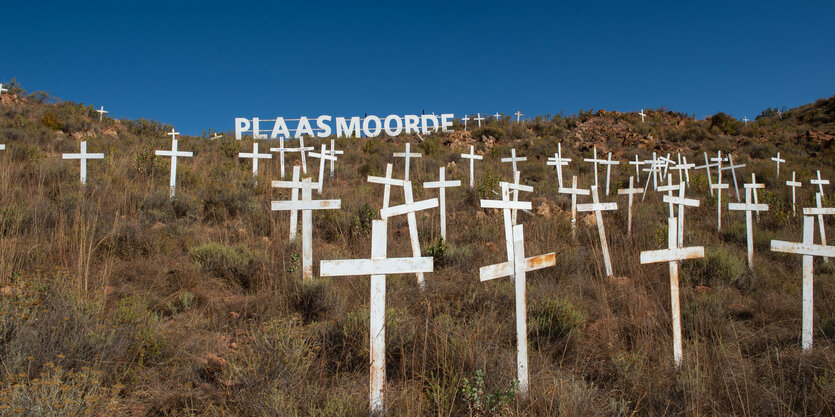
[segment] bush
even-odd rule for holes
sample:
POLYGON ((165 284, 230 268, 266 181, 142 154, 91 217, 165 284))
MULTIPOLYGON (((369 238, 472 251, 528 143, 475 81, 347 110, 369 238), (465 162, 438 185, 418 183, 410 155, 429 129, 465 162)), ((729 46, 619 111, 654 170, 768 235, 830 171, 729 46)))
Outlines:
POLYGON ((530 309, 528 317, 528 333, 538 344, 543 345, 549 342, 555 342, 565 337, 582 324, 585 318, 583 312, 576 308, 572 303, 565 299, 550 299, 544 302, 534 304, 530 309))
POLYGON ((446 258, 445 256, 448 248, 443 238, 438 238, 433 244, 428 246, 424 251, 424 256, 433 256, 434 267, 437 268, 441 267, 445 264, 446 258))
POLYGON ((119 400, 119 394, 122 388, 119 384, 111 388, 102 385, 103 372, 84 367, 77 371, 66 370, 50 362, 38 377, 31 379, 12 374, 6 375, 0 388, 0 415, 69 416, 117 415, 124 409, 119 400))
POLYGON ((499 127, 491 126, 487 126, 473 131, 472 137, 476 139, 476 140, 480 140, 482 136, 488 137, 492 137, 497 140, 502 139, 505 135, 505 131, 499 127))
POLYGON ((249 249, 243 246, 230 246, 215 242, 211 242, 206 244, 189 249, 189 253, 193 261, 200 266, 203 272, 219 278, 236 281, 240 285, 245 288, 249 288, 256 269, 255 257, 249 249))
POLYGON ((471 382, 469 378, 464 378, 462 391, 469 410, 470 416, 482 417, 497 416, 505 416, 512 415, 512 410, 510 404, 516 396, 518 388, 518 381, 514 380, 511 383, 507 391, 498 390, 492 393, 485 394, 484 381, 484 374, 482 370, 477 370, 475 378, 471 382))
POLYGON ((745 258, 734 253, 724 245, 705 247, 705 257, 682 263, 683 274, 696 285, 713 285, 717 284, 730 285, 742 289, 749 288, 752 282, 745 258))

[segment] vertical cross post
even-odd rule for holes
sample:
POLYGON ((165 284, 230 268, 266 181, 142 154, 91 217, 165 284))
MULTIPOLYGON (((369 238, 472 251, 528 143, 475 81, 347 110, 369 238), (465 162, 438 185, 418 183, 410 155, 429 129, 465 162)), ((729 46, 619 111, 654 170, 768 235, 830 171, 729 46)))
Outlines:
POLYGON ((435 188, 439 189, 439 194, 440 224, 442 240, 447 241, 446 226, 446 215, 445 192, 446 188, 461 186, 460 180, 447 181, 445 178, 445 167, 439 167, 439 180, 432 182, 425 182, 422 187, 429 189, 435 188))
POLYGON ((577 210, 581 212, 594 211, 600 240, 603 258, 607 276, 610 277, 614 276, 606 238, 604 225, 603 222, 602 211, 609 210, 617 210, 617 203, 613 202, 605 203, 600 203, 598 194, 598 190, 596 186, 591 186, 591 194, 593 198, 593 203, 589 204, 577 204, 577 210))

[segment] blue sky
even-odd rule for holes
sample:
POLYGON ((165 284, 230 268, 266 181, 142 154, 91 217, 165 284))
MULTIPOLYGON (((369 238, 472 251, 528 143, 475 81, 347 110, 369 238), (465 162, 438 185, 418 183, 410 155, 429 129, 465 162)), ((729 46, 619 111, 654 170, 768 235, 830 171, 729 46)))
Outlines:
POLYGON ((42 90, 61 98, 107 108, 117 118, 149 118, 172 124, 185 134, 199 134, 205 129, 233 130, 235 117, 360 116, 364 114, 475 113, 573 114, 584 108, 630 111, 661 106, 702 117, 722 111, 751 119, 766 107, 794 107, 835 93, 835 2, 830 1, 797 1, 492 2, 394 1, 349 3, 316 1, 272 2, 64 2, 32 1, 6 2, 0 9, 0 83, 15 77, 27 91, 42 90))

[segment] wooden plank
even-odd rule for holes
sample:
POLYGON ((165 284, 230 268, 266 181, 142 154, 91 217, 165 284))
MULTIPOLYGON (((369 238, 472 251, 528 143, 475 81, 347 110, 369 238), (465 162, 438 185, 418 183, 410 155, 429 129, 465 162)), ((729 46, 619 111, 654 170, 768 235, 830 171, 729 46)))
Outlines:
POLYGON ((320 263, 320 276, 335 276, 356 275, 361 276, 378 274, 383 275, 404 274, 433 271, 433 257, 405 257, 403 258, 369 259, 335 260, 322 260, 320 263))
MULTIPOLYGON (((514 272, 514 266, 510 261, 497 264, 481 267, 479 271, 480 279, 482 281, 486 281, 503 277, 511 276, 514 272)), ((556 261, 555 253, 554 252, 525 259, 524 266, 526 271, 532 271, 546 268, 555 265, 556 261)))
MULTIPOLYGON (((704 257, 704 247, 699 246, 697 247, 677 248, 647 251, 642 251, 640 255, 640 264, 656 263, 676 261, 699 258, 704 257)), ((677 225, 673 227, 677 230, 677 225)))
POLYGON ((438 198, 429 199, 420 201, 409 204, 404 204, 383 209, 380 212, 381 218, 385 220, 390 217, 411 213, 440 206, 438 198))

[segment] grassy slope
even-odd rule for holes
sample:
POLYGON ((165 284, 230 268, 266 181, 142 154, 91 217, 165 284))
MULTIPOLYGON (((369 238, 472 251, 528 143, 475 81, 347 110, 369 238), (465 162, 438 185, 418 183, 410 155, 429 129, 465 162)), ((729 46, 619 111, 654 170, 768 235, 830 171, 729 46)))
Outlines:
MULTIPOLYGON (((534 216, 522 213, 529 255, 556 251, 558 267, 528 274, 531 399, 507 403, 507 411, 522 415, 705 414, 779 415, 835 413, 835 268, 816 259, 814 351, 800 352, 800 257, 769 253, 769 238, 799 240, 801 220, 790 215, 790 193, 782 183, 793 169, 805 183, 798 196, 802 207, 813 201, 808 179, 818 167, 826 178, 835 176, 835 154, 826 141, 833 136, 833 98, 748 124, 721 117, 696 122, 671 112, 653 111, 644 125, 635 114, 591 113, 521 123, 492 122, 479 133, 499 138, 495 146, 475 145, 487 155, 476 171, 479 191, 448 190, 449 239, 423 292, 411 276, 390 277, 387 284, 388 407, 392 415, 460 415, 478 404, 463 397, 462 387, 483 369, 485 390, 506 390, 515 376, 513 289, 509 278, 481 284, 476 268, 503 260, 501 216, 478 209, 479 192, 491 199, 498 180, 511 179, 510 167, 497 162, 513 146, 530 161, 520 165, 524 182, 534 185, 534 216), (677 372, 672 363, 667 266, 639 266, 639 251, 664 247, 666 207, 655 193, 635 205, 633 237, 626 237, 625 209, 604 216, 618 280, 605 278, 595 228, 581 220, 576 245, 570 241, 569 198, 557 194, 555 174, 544 163, 560 143, 574 161, 568 170, 586 187, 592 179, 591 167, 576 162, 591 155, 592 144, 623 159, 678 150, 701 164, 701 151, 730 150, 747 166, 739 176, 747 180, 753 170, 768 187, 759 199, 772 207, 755 228, 755 269, 749 274, 745 265, 745 235, 741 213, 725 214, 722 234, 716 234, 715 204, 703 173, 691 173, 690 196, 702 199, 702 207, 687 212, 687 245, 705 245, 708 258, 683 264, 681 295, 685 361, 677 372), (771 160, 779 145, 788 162, 776 182, 771 160)), ((168 162, 152 154, 170 145, 163 125, 147 122, 99 121, 92 108, 74 103, 54 103, 16 88, 17 101, 4 93, 0 116, 0 142, 8 145, 0 160, 0 415, 21 409, 39 415, 122 413, 136 415, 285 415, 366 415, 368 278, 348 277, 300 282, 299 246, 287 241, 289 214, 269 212, 269 201, 288 197, 268 184, 278 171, 275 161, 261 164, 262 181, 254 187, 247 162, 237 160, 237 151, 252 147, 249 141, 182 139, 180 147, 196 154, 179 165, 177 201, 168 203, 168 162), (71 133, 89 131, 88 150, 107 154, 104 161, 90 161, 88 188, 78 188, 77 163, 60 160, 60 153, 78 150, 71 133)), ((403 140, 339 140, 346 153, 339 161, 335 180, 326 179, 322 198, 341 198, 343 210, 314 213, 315 260, 369 257, 369 223, 381 206, 381 187, 364 182, 367 174, 380 175, 403 140)), ((414 184, 436 179, 438 166, 447 165, 447 176, 467 181, 468 169, 447 135, 438 135, 417 147, 424 155, 411 169, 414 184)), ((390 220, 390 256, 410 256, 405 218, 390 220)), ((423 249, 433 246, 440 232, 436 210, 417 215, 423 249)), ((613 196, 635 170, 625 163, 614 170, 613 196)), ((416 200, 436 195, 416 185, 416 200)), ((402 191, 393 191, 393 202, 402 201, 402 191)))

